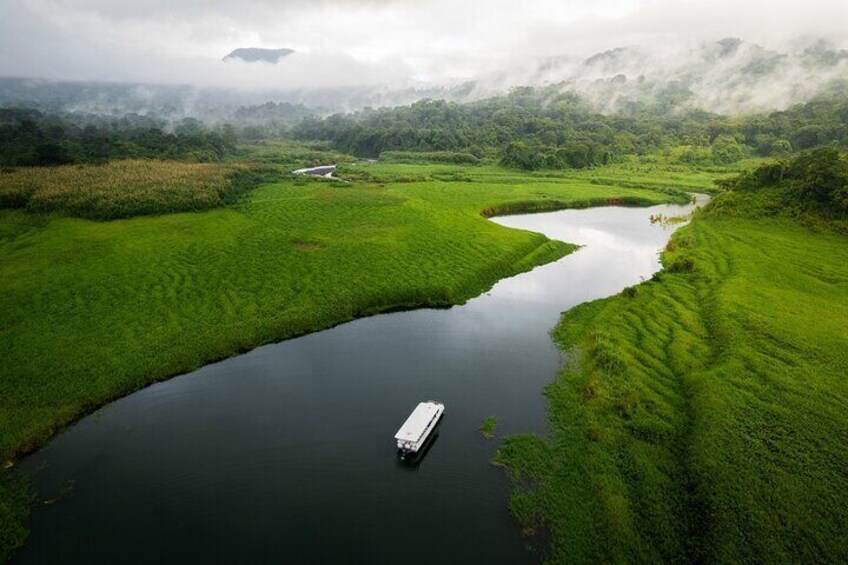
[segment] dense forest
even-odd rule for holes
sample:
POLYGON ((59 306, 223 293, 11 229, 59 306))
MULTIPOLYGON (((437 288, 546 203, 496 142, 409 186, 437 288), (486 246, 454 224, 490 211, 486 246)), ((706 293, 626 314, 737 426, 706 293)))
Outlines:
POLYGON ((128 114, 120 118, 114 118, 86 115, 49 115, 35 109, 0 109, 0 166, 33 166, 81 163, 100 163, 118 159, 153 158, 204 162, 220 160, 235 149, 236 135, 233 127, 225 125, 213 131, 205 127, 198 119, 186 118, 169 126, 165 122, 136 114, 128 114))
POLYGON ((792 151, 827 145, 846 146, 848 142, 848 103, 843 96, 828 96, 778 112, 739 118, 730 118, 696 110, 668 114, 662 105, 636 106, 614 115, 597 114, 575 94, 551 88, 516 88, 507 95, 466 104, 427 99, 405 107, 375 110, 367 109, 354 114, 336 114, 323 119, 307 117, 294 130, 294 135, 301 140, 330 140, 336 149, 362 156, 375 157, 385 151, 455 151, 479 155, 488 149, 496 150, 500 160, 505 165, 528 170, 550 168, 580 168, 607 163, 622 156, 667 151, 679 162, 696 165, 727 164, 748 156, 780 156, 792 151))
POLYGON ((848 156, 836 148, 826 147, 802 153, 789 160, 784 159, 766 163, 752 171, 718 183, 723 188, 729 191, 749 194, 764 189, 779 191, 781 210, 786 211, 808 211, 831 216, 848 216, 848 156))
MULTIPOLYGON (((694 109, 668 111, 669 104, 632 105, 613 115, 598 114, 576 94, 553 87, 537 88, 514 88, 509 94, 469 103, 423 100, 408 106, 366 110, 318 118, 302 106, 272 103, 240 108, 231 123, 207 124, 191 117, 172 122, 132 113, 119 118, 78 114, 47 114, 36 110, 12 108, 0 109, 0 166, 25 166, 104 162, 115 159, 150 158, 188 160, 198 162, 218 161, 235 152, 237 142, 292 138, 301 141, 327 141, 339 152, 375 158, 386 152, 439 152, 441 162, 469 162, 487 155, 510 167, 525 170, 583 168, 615 162, 625 156, 664 152, 676 163, 698 166, 725 165, 750 156, 783 156, 797 150, 825 146, 848 147, 848 100, 833 94, 774 113, 731 118, 694 109)), ((666 95, 674 98, 673 88, 666 95)))

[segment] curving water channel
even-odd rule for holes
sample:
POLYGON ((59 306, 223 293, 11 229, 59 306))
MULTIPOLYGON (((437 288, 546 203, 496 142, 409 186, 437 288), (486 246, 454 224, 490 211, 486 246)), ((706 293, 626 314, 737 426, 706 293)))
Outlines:
POLYGON ((557 262, 506 280, 461 307, 380 315, 252 351, 147 388, 103 408, 62 433, 20 466, 32 474, 42 502, 33 513, 30 538, 14 560, 18 563, 148 563, 152 562, 275 563, 351 562, 510 563, 534 562, 507 507, 510 486, 503 471, 489 463, 497 443, 476 431, 488 415, 500 418, 498 433, 545 432, 544 386, 553 379, 562 359, 548 335, 562 311, 587 300, 611 295, 648 277, 659 268, 658 255, 674 227, 648 221, 652 215, 682 215, 692 206, 658 206, 644 209, 612 207, 504 217, 493 220, 505 226, 530 230, 586 246, 557 262), (446 414, 432 447, 417 466, 400 463, 391 436, 419 400, 434 398, 445 402, 446 414))

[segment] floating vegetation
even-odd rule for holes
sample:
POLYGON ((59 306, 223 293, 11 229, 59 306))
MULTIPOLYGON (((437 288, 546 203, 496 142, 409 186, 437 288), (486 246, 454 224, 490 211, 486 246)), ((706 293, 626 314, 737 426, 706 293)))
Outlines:
POLYGON ((483 422, 479 430, 484 437, 488 439, 494 438, 496 433, 496 429, 499 421, 496 417, 492 416, 488 416, 483 422))

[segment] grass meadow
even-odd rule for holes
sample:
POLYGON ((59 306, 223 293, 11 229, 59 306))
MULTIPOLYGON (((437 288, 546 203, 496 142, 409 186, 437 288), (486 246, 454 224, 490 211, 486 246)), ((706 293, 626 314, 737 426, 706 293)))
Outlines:
MULTIPOLYGON (((35 212, 32 208, 0 210, 0 427, 0 461, 11 460, 43 444, 55 431, 105 403, 154 382, 267 343, 326 328, 353 318, 394 309, 457 304, 480 293, 502 278, 559 258, 574 248, 530 232, 504 228, 486 220, 481 214, 615 203, 648 204, 688 198, 667 188, 675 183, 657 175, 656 188, 619 185, 627 172, 608 171, 612 177, 521 174, 493 166, 417 165, 356 163, 352 183, 293 177, 255 188, 235 205, 188 213, 166 213, 106 221, 35 212)), ((25 493, 0 470, 1 557, 21 541, 20 520, 25 493)), ((96 168, 105 174, 141 165, 130 163, 96 168)), ((113 191, 121 189, 113 178, 95 180, 113 191)), ((709 188, 712 178, 706 174, 691 180, 709 188)), ((57 178, 74 172, 53 168, 57 178)), ((42 190, 64 192, 68 189, 48 187, 42 190)))
POLYGON ((552 540, 551 562, 840 562, 848 559, 848 395, 848 246, 845 236, 828 229, 812 230, 792 220, 745 214, 733 193, 719 197, 702 215, 675 235, 663 257, 665 270, 654 279, 616 297, 581 305, 565 314, 553 337, 569 357, 560 375, 548 388, 551 438, 520 436, 508 438, 496 457, 508 465, 517 485, 510 507, 526 528, 552 540))
MULTIPOLYGON (((238 205, 197 213, 170 214, 104 222, 0 210, 0 324, 2 328, 0 396, 5 407, 0 418, 0 453, 5 459, 36 446, 60 426, 104 402, 149 383, 265 343, 332 326, 355 317, 397 308, 455 304, 475 295, 503 277, 562 256, 572 247, 537 234, 503 228, 483 219, 481 211, 535 200, 577 205, 625 200, 645 204, 670 199, 668 193, 520 175, 488 168, 469 182, 342 183, 297 178, 260 187, 238 205)), ((397 168, 372 165, 373 174, 392 178, 397 168)), ((413 167, 420 174, 438 173, 438 167, 413 167)))

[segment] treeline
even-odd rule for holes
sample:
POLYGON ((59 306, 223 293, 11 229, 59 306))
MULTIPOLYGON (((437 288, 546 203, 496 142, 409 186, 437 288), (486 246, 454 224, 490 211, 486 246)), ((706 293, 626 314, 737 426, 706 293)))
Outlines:
POLYGON ((725 189, 740 192, 749 192, 769 188, 782 189, 784 197, 784 204, 800 205, 803 209, 824 212, 829 215, 848 216, 848 155, 833 147, 825 147, 801 153, 791 159, 780 160, 765 164, 750 172, 719 183, 725 189))
POLYGON ((520 87, 506 95, 469 103, 423 100, 408 106, 315 117, 303 106, 276 102, 238 109, 233 116, 233 123, 210 127, 191 117, 172 123, 132 113, 119 118, 75 114, 51 115, 27 109, 0 109, 0 166, 24 166, 106 162, 110 160, 148 158, 201 162, 218 161, 235 152, 237 142, 289 138, 305 141, 326 141, 338 152, 374 158, 382 155, 411 163, 421 159, 414 154, 428 153, 427 160, 471 164, 484 157, 497 159, 504 165, 525 170, 583 168, 615 162, 625 156, 664 153, 673 162, 694 166, 726 165, 750 156, 785 156, 796 151, 825 146, 848 148, 848 97, 834 94, 780 112, 737 118, 724 117, 699 110, 670 110, 663 103, 628 107, 626 112, 610 115, 596 114, 577 94, 554 87, 540 88, 520 87))
POLYGON ((219 161, 235 150, 237 138, 234 128, 224 125, 212 131, 198 120, 186 118, 169 127, 165 122, 135 114, 129 114, 121 118, 109 118, 93 116, 63 116, 47 115, 35 109, 0 109, 0 166, 35 166, 86 163, 101 163, 119 159, 158 159, 203 162, 219 161))
POLYGON ((747 156, 779 156, 794 151, 825 145, 848 146, 848 102, 845 97, 822 98, 781 112, 734 119, 697 110, 669 113, 650 108, 609 116, 595 113, 573 92, 562 92, 554 87, 538 89, 522 87, 514 89, 507 95, 465 104, 426 99, 409 106, 378 110, 368 109, 352 114, 337 114, 321 119, 307 116, 292 132, 300 140, 328 140, 338 150, 366 157, 376 157, 386 151, 436 152, 441 150, 479 155, 485 150, 495 150, 505 165, 526 169, 579 168, 603 164, 625 155, 644 154, 665 151, 682 163, 703 165, 731 163, 747 156))
POLYGON ((289 137, 293 127, 305 119, 314 116, 315 112, 300 104, 267 102, 261 105, 241 107, 233 113, 231 121, 239 139, 247 141, 253 141, 289 137))

